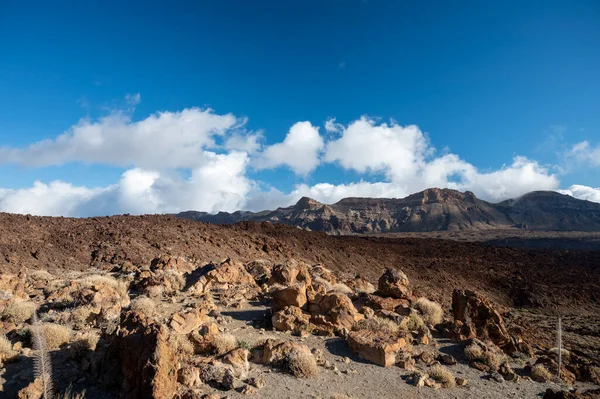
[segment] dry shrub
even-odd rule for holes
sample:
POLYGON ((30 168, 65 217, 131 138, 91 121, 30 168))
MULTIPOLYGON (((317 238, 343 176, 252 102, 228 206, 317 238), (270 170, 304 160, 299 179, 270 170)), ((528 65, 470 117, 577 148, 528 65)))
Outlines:
POLYGON ((92 308, 87 306, 81 306, 73 309, 70 313, 70 321, 76 325, 76 326, 81 328, 85 326, 89 323, 92 312, 92 308))
POLYGON ((222 355, 232 350, 237 348, 238 346, 237 338, 233 335, 228 333, 224 333, 215 336, 213 344, 215 351, 216 355, 222 355))
POLYGON ((340 293, 344 294, 349 295, 353 293, 353 290, 350 288, 345 284, 341 283, 337 283, 330 286, 329 291, 331 292, 340 293))
POLYGON ((489 366, 492 371, 497 371, 503 361, 505 356, 500 350, 492 344, 488 344, 487 351, 475 342, 473 342, 464 348, 464 355, 467 360, 472 361, 479 362, 489 366))
POLYGON ((483 360, 485 356, 485 352, 484 351, 480 346, 473 343, 469 345, 464 348, 464 355, 467 360, 472 361, 479 361, 483 360))
POLYGON ((343 394, 335 394, 331 396, 330 399, 354 399, 353 397, 343 394))
POLYGON ((176 292, 180 291, 184 288, 186 283, 185 279, 182 274, 173 270, 167 270, 164 275, 165 277, 169 282, 171 286, 171 289, 176 292))
POLYGON ((318 374, 318 366, 315 358, 308 348, 293 348, 287 355, 285 361, 285 366, 290 373, 296 377, 305 378, 309 378, 318 374))
POLYGON ((45 270, 31 270, 33 271, 29 271, 27 275, 27 279, 33 282, 43 281, 47 282, 53 280, 54 276, 47 271, 45 270))
POLYGON ((89 286, 100 285, 105 285, 114 288, 122 299, 128 298, 128 291, 129 283, 125 281, 116 279, 115 277, 108 275, 104 275, 97 274, 93 275, 89 275, 84 277, 79 280, 82 284, 89 286))
POLYGON ((0 363, 1 365, 1 360, 4 359, 12 357, 15 353, 13 350, 13 348, 12 344, 7 338, 4 334, 0 334, 0 363))
POLYGON ((430 378, 441 384, 444 388, 451 388, 456 386, 455 378, 451 372, 444 367, 438 364, 436 364, 430 368, 428 373, 430 378))
POLYGON ((362 320, 355 324, 353 328, 354 331, 367 330, 376 332, 380 332, 388 334, 394 334, 400 331, 400 326, 391 320, 381 317, 375 316, 370 318, 362 320))
POLYGON ((82 391, 78 393, 72 391, 72 387, 70 384, 65 391, 55 396, 56 399, 85 399, 86 390, 85 389, 82 391))
POLYGON ((96 347, 99 340, 99 335, 95 332, 87 332, 81 336, 70 345, 69 349, 71 357, 77 359, 82 357, 86 355, 90 351, 95 351, 96 347))
POLYGON ((8 320, 17 324, 23 323, 31 318, 37 306, 33 302, 27 301, 15 300, 11 300, 6 306, 2 313, 2 319, 8 320))
POLYGON ((430 325, 435 325, 441 323, 443 320, 443 310, 441 306, 437 303, 426 298, 422 297, 413 302, 413 308, 421 312, 423 321, 430 325))
POLYGON ((42 329, 47 349, 58 349, 64 344, 69 342, 72 334, 72 330, 68 327, 56 324, 46 323, 42 323, 42 329))
POLYGON ((552 380, 552 374, 541 364, 537 364, 532 367, 531 376, 534 381, 539 382, 547 382, 552 380))
POLYGON ((130 308, 135 311, 143 314, 149 317, 153 317, 156 312, 156 304, 153 300, 146 296, 139 296, 131 302, 130 308))
POLYGON ((416 331, 425 326, 425 322, 418 313, 412 311, 409 316, 402 320, 400 325, 400 329, 404 331, 416 331))
POLYGON ((194 346, 187 336, 183 334, 179 334, 175 332, 172 332, 169 337, 169 342, 174 351, 178 353, 182 353, 188 355, 194 354, 194 346))

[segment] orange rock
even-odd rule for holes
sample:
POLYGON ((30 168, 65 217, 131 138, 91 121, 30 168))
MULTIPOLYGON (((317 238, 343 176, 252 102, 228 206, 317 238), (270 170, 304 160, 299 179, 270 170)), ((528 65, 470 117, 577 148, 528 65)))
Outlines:
POLYGON ((348 334, 347 341, 351 349, 362 358, 378 365, 385 367, 393 366, 396 362, 396 357, 400 351, 406 350, 407 344, 405 337, 397 335, 390 335, 385 333, 367 330, 360 330, 358 331, 352 331, 348 334))

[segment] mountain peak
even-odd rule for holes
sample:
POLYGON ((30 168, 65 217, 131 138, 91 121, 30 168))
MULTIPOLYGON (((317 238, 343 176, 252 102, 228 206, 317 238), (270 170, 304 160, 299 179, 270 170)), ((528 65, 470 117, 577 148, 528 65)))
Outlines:
POLYGON ((303 197, 296 203, 295 207, 301 209, 312 209, 319 208, 323 206, 323 204, 315 200, 305 196, 306 197, 303 197))

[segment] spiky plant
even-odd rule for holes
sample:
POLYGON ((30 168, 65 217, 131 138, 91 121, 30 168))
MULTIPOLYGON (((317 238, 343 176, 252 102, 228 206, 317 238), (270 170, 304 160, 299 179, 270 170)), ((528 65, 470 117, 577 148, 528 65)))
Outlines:
POLYGON ((50 356, 47 350, 45 341, 44 332, 42 325, 37 316, 37 312, 33 312, 33 323, 31 331, 33 344, 33 347, 36 352, 34 359, 34 374, 35 378, 40 380, 42 391, 42 399, 51 399, 53 395, 52 373, 51 366, 50 356))
POLYGON ((562 355, 562 325, 561 316, 558 317, 557 332, 557 336, 558 358, 558 374, 557 376, 560 381, 561 377, 562 355))

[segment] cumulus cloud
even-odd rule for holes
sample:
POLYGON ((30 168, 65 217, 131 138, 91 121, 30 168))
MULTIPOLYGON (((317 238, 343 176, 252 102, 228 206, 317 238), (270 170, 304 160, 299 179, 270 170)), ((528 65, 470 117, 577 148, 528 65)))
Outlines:
POLYGON ((178 112, 163 112, 152 115, 140 121, 132 122, 130 115, 124 112, 114 112, 96 121, 84 119, 64 133, 52 140, 46 140, 35 143, 24 149, 0 147, 0 163, 10 163, 30 167, 41 167, 53 165, 60 165, 76 161, 128 167, 132 165, 144 168, 187 168, 196 166, 203 163, 203 149, 216 147, 215 136, 222 136, 228 131, 244 125, 245 121, 230 114, 220 115, 216 114, 210 109, 191 108, 178 112))
MULTIPOLYGON (((264 146, 262 133, 244 131, 246 120, 231 114, 218 114, 210 109, 191 108, 176 112, 160 112, 134 122, 127 111, 117 111, 97 120, 84 119, 54 139, 41 141, 24 148, 0 147, 0 163, 11 163, 26 167, 40 167, 77 162, 123 167, 121 178, 113 184, 95 188, 76 186, 64 181, 35 182, 32 187, 17 189, 0 189, 0 211, 45 215, 85 216, 124 213, 167 213, 191 210, 212 212, 223 211, 271 209, 292 204, 304 195, 326 203, 334 203, 345 197, 403 197, 430 187, 442 187, 472 191, 481 198, 495 202, 520 196, 532 190, 558 190, 560 181, 548 168, 529 158, 519 156, 497 170, 481 170, 448 150, 439 156, 425 133, 413 125, 403 126, 395 122, 382 122, 365 116, 346 125, 329 119, 323 129, 331 136, 322 138, 318 127, 308 122, 298 122, 293 125, 282 142, 264 146), (253 171, 275 168, 285 166, 305 181, 287 192, 249 177, 253 171), (305 183, 307 175, 325 162, 359 174, 358 181, 341 184, 327 182, 305 183)), ((563 191, 577 197, 598 201, 599 189, 583 186, 573 186, 563 191)), ((596 148, 581 143, 573 149, 573 154, 594 160, 596 148)), ((132 107, 140 101, 139 94, 126 97, 126 103, 132 107)))
POLYGON ((224 145, 225 149, 235 151, 240 151, 252 154, 256 153, 261 147, 261 142, 264 138, 261 132, 243 135, 241 134, 234 134, 227 139, 224 145))
POLYGON ((286 165, 297 174, 302 175, 306 175, 319 165, 319 155, 324 146, 324 142, 319 133, 319 128, 314 126, 309 122, 297 122, 290 129, 283 142, 268 146, 256 160, 255 167, 259 169, 266 169, 286 165))
POLYGON ((600 187, 595 188, 587 186, 581 185, 573 185, 568 188, 563 190, 558 190, 560 193, 570 195, 577 198, 600 203, 600 187))
POLYGON ((576 159, 576 160, 587 163, 593 166, 600 166, 600 145, 593 147, 588 141, 584 141, 574 145, 571 149, 567 154, 567 157, 576 159))
POLYGON ((245 175, 248 159, 246 153, 234 152, 229 154, 205 153, 207 161, 200 167, 192 169, 188 178, 184 178, 174 173, 161 173, 157 171, 134 168, 125 171, 118 183, 105 187, 92 189, 84 187, 79 187, 60 181, 55 181, 48 184, 35 182, 33 187, 14 190, 0 189, 0 209, 6 212, 56 216, 85 216, 127 213, 138 214, 171 213, 186 210, 201 210, 210 212, 225 211, 234 211, 244 207, 253 184, 245 175))

